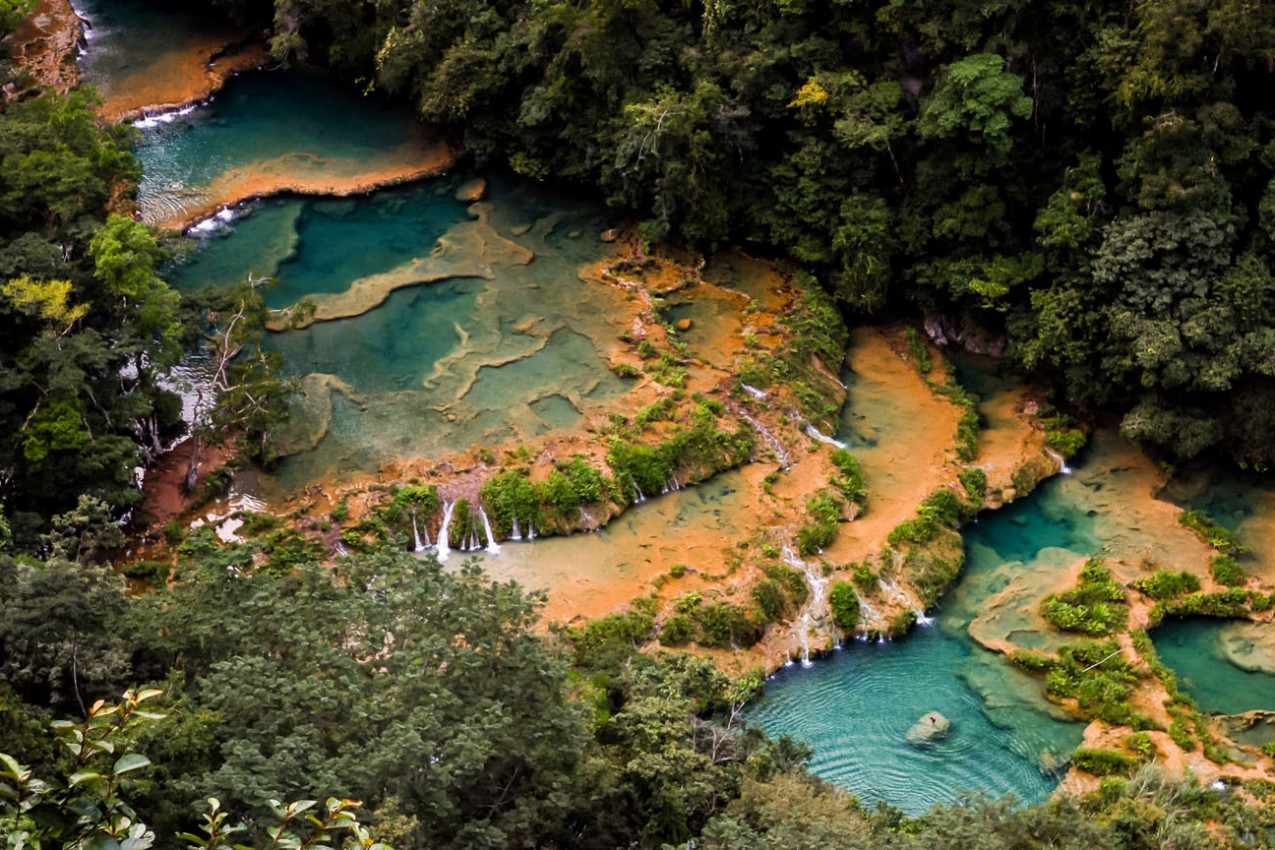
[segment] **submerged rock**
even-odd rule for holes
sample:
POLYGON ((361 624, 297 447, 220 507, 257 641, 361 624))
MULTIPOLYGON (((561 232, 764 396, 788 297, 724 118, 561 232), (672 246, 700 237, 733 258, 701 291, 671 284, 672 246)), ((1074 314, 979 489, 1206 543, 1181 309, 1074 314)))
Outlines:
POLYGON ((692 320, 689 318, 684 318, 677 321, 675 326, 678 331, 686 331, 690 330, 693 324, 692 320))
POLYGON ((464 183, 457 189, 455 197, 457 201, 468 203, 480 201, 486 196, 488 187, 485 179, 481 178, 475 178, 464 183))
POLYGON ((909 743, 915 745, 925 745, 940 740, 950 734, 952 727, 951 722, 939 712, 935 711, 924 715, 907 731, 906 738, 909 743))

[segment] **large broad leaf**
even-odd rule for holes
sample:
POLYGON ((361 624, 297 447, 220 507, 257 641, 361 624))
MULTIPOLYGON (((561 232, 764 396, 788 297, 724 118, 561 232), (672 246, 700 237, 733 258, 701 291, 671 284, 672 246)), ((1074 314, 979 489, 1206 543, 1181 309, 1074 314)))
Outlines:
POLYGON ((135 753, 130 753, 122 756, 115 762, 114 771, 117 776, 146 767, 151 764, 151 760, 144 755, 135 753))
POLYGON ((73 773, 69 778, 68 786, 74 787, 83 783, 103 779, 102 775, 98 772, 87 770, 83 770, 73 773))
POLYGON ((4 753, 0 753, 0 765, 3 765, 4 770, 0 775, 9 776, 15 780, 19 780, 23 772, 21 765, 14 758, 9 755, 4 753))

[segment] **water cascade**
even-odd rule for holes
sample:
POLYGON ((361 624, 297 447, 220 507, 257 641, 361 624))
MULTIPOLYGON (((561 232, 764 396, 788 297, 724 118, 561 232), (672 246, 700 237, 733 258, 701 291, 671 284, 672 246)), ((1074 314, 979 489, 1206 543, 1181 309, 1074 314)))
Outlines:
POLYGON ((1064 475, 1072 475, 1074 470, 1066 463, 1066 459, 1059 453, 1053 449, 1046 447, 1045 452, 1047 455, 1058 462, 1060 467, 1059 472, 1064 475))
POLYGON ((755 431, 761 435, 774 452, 781 469, 787 469, 791 464, 789 457, 781 442, 765 426, 749 415, 741 412, 739 415, 753 427, 755 431))
POLYGON ((335 545, 335 552, 338 556, 343 557, 348 556, 348 551, 342 542, 338 540, 335 545))
POLYGON ((847 444, 842 441, 824 434, 817 429, 812 423, 806 423, 804 431, 808 436, 817 441, 841 449, 847 448, 847 444))
POLYGON ((634 490, 636 494, 635 504, 641 504, 647 500, 631 473, 629 473, 629 478, 634 490))
POLYGON ((479 512, 487 542, 486 547, 486 551, 490 554, 499 554, 501 548, 495 538, 489 518, 481 504, 479 506, 479 512))
POLYGON ((512 519, 512 525, 510 539, 516 541, 522 541, 522 535, 518 519, 516 513, 515 514, 512 519))
POLYGON ((442 524, 438 535, 437 554, 439 562, 445 562, 450 554, 450 526, 453 513, 455 506, 455 502, 448 502, 444 504, 442 524))
POLYGON ((828 580, 815 574, 806 562, 800 559, 790 547, 785 544, 782 555, 784 562, 792 568, 802 571, 811 590, 811 595, 799 621, 799 635, 802 646, 802 667, 812 667, 808 638, 809 631, 816 623, 811 614, 823 601, 828 580))
POLYGON ((414 505, 411 512, 412 518, 412 524, 414 540, 414 551, 419 552, 423 551, 427 546, 422 540, 418 525, 417 514, 417 510, 414 505))
POLYGON ((928 626, 934 623, 935 619, 926 615, 923 609, 914 602, 893 580, 882 577, 879 580, 883 589, 892 594, 911 609, 915 615, 917 625, 928 626))

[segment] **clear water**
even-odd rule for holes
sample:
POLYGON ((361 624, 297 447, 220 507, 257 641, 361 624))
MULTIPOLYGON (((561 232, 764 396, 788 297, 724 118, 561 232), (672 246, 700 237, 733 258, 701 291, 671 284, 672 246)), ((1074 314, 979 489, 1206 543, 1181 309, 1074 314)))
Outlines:
POLYGON ((173 76, 200 72, 201 63, 189 57, 202 54, 205 59, 221 44, 236 36, 232 28, 218 22, 205 11, 191 8, 192 4, 169 0, 74 0, 73 6, 91 25, 86 31, 88 48, 80 58, 81 70, 86 80, 94 85, 105 98, 125 98, 139 107, 148 104, 143 94, 154 91, 157 83, 172 82, 173 76))
POLYGON ((1178 674, 1180 685, 1207 711, 1224 714, 1235 714, 1252 710, 1275 710, 1275 677, 1266 672, 1241 667, 1236 661, 1244 659, 1246 649, 1251 650, 1252 644, 1235 624, 1209 619, 1189 619, 1167 622, 1150 632, 1159 657, 1178 674))
POLYGON ((426 253, 447 230, 468 218, 465 205, 455 201, 451 192, 439 192, 446 184, 431 180, 410 186, 386 189, 359 199, 310 199, 294 197, 271 199, 256 204, 230 225, 201 236, 186 261, 169 270, 169 282, 181 291, 234 284, 248 273, 277 280, 264 292, 268 307, 284 308, 311 294, 343 292, 356 279, 388 271, 426 253))
POLYGON ((242 199, 279 186, 339 185, 346 181, 365 182, 368 177, 425 159, 428 145, 419 127, 404 110, 385 108, 382 103, 314 73, 299 71, 247 73, 231 81, 212 103, 142 132, 136 151, 145 169, 138 189, 146 219, 160 223, 215 204, 242 199))

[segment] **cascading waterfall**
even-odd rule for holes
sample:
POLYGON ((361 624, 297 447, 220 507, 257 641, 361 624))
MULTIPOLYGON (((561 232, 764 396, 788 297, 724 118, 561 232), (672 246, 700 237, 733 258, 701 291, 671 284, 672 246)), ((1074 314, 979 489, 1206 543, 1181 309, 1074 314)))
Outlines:
POLYGON ((522 541, 522 534, 516 513, 512 519, 512 526, 510 539, 516 541, 522 541))
POLYGON ((845 449, 847 444, 839 440, 822 433, 812 423, 806 423, 804 431, 808 436, 817 441, 841 449, 845 449))
MULTIPOLYGON (((861 615, 861 619, 865 624, 868 622, 878 620, 880 616, 879 612, 856 590, 861 615)), ((866 640, 866 632, 862 637, 866 640)))
POLYGON ((419 552, 423 551, 428 546, 427 535, 424 541, 418 526, 417 508, 413 505, 412 512, 412 524, 414 539, 414 551, 419 552))
POLYGON ((762 390, 747 384, 741 384, 742 389, 758 400, 763 400, 767 398, 768 394, 762 390))
POLYGON ((1059 453, 1052 448, 1046 447, 1044 451, 1050 457, 1058 462, 1060 467, 1059 472, 1064 475, 1071 475, 1074 470, 1066 463, 1066 459, 1059 453))
POLYGON ((774 452, 782 470, 792 465, 789 457, 781 442, 765 426, 749 415, 741 412, 739 415, 753 427, 755 431, 761 435, 774 452))
POLYGON ((640 504, 646 501, 646 498, 631 473, 629 473, 629 478, 635 492, 636 496, 635 504, 640 504))
POLYGON ((536 533, 533 521, 529 519, 528 524, 528 532, 527 541, 534 541, 536 538, 536 533))
POLYGON ((437 553, 438 560, 442 562, 446 561, 450 553, 450 524, 455 506, 455 502, 449 502, 444 504, 444 509, 442 523, 438 536, 437 553))
POLYGON ((802 648, 801 664, 804 668, 812 666, 810 655, 808 636, 809 630, 815 624, 810 611, 823 602, 827 580, 815 574, 810 568, 808 564, 799 558, 789 545, 784 545, 782 553, 783 561, 791 567, 802 571, 811 589, 811 596, 804 608, 800 621, 801 628, 799 632, 802 648))
POLYGON ((348 551, 342 542, 338 540, 335 546, 335 551, 338 556, 343 557, 348 556, 348 551))
POLYGON ((881 577, 880 582, 883 588, 894 595, 897 599, 903 602, 912 610, 915 615, 917 625, 928 626, 934 623, 936 619, 926 615, 923 609, 918 606, 893 580, 881 577))
MULTIPOLYGON (((499 554, 501 547, 496 541, 488 515, 480 504, 479 509, 479 513, 487 540, 486 551, 490 554, 499 554)), ((515 530, 516 528, 516 518, 515 520, 515 530)))

